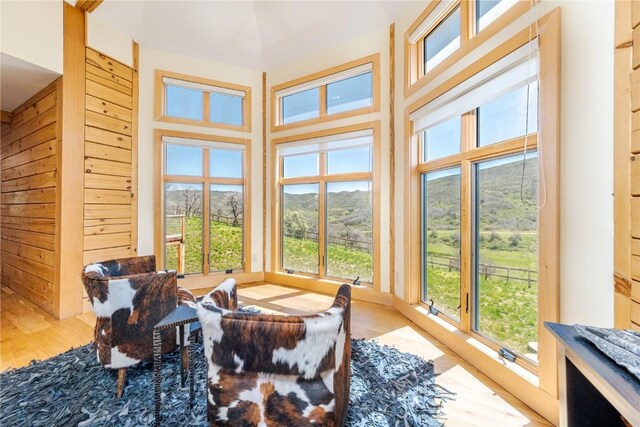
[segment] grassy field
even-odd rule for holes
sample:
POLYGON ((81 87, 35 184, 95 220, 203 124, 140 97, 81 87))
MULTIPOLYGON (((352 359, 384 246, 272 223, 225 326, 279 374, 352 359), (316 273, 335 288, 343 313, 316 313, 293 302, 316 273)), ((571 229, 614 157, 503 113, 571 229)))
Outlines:
MULTIPOLYGON (((211 271, 224 271, 228 269, 242 269, 242 227, 234 227, 223 222, 211 221, 211 230, 212 234, 210 251, 211 257, 211 271)), ((198 217, 185 218, 185 274, 202 273, 202 218, 198 217)), ((166 254, 166 269, 177 269, 177 246, 168 246, 166 254)))
MULTIPOLYGON (((356 249, 347 248, 341 245, 329 244, 327 250, 327 276, 344 279, 354 279, 359 276, 361 281, 368 282, 372 282, 372 256, 367 251, 356 249)), ((318 243, 311 240, 292 238, 294 237, 285 237, 285 241, 283 253, 283 265, 292 270, 316 274, 318 273, 318 243)))

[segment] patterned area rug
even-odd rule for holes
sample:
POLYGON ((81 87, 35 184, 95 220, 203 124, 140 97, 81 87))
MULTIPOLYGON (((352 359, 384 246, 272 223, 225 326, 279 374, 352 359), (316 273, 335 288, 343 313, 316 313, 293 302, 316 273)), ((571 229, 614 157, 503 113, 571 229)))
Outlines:
MULTIPOLYGON (((116 371, 104 368, 97 363, 93 345, 89 344, 40 362, 32 362, 29 366, 0 374, 0 426, 145 426, 153 423, 153 397, 152 362, 146 362, 127 370, 127 383, 122 400, 115 397, 116 371)), ((451 398, 451 393, 436 385, 433 364, 418 357, 370 341, 352 340, 352 373, 348 425, 366 427, 391 426, 442 426, 442 401, 451 398)), ((179 352, 163 356, 163 426, 206 426, 206 367, 201 344, 195 344, 194 351, 195 355, 196 401, 193 410, 187 410, 188 388, 181 389, 179 385, 179 352)))

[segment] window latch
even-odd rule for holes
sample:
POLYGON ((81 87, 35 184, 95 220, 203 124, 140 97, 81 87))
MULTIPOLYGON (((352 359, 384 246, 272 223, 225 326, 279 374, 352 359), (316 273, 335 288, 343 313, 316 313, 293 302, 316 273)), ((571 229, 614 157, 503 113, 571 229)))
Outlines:
POLYGON ((465 309, 466 313, 469 313, 469 294, 467 291, 466 296, 466 307, 465 309))
POLYGON ((290 269, 286 269, 286 273, 289 274, 294 274, 294 270, 290 269))
POLYGON ((434 303, 433 299, 430 299, 429 312, 432 314, 437 316, 440 312, 437 308, 434 307, 434 303))
POLYGON ((353 280, 352 285, 357 286, 361 284, 360 277, 361 276, 357 276, 355 280, 353 280))
POLYGON ((233 269, 228 269, 224 272, 227 274, 231 274, 233 273, 233 269))
POLYGON ((501 347, 498 352, 499 356, 511 362, 515 362, 517 358, 516 354, 515 354, 510 350, 504 347, 501 347))

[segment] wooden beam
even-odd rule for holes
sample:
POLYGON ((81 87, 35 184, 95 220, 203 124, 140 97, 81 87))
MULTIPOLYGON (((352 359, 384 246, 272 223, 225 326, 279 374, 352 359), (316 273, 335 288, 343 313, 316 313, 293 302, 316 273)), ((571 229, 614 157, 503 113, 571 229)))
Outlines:
POLYGON ((89 13, 93 12, 96 8, 102 4, 103 0, 78 0, 76 3, 76 7, 85 11, 89 13))
POLYGON ((0 113, 1 124, 11 124, 11 112, 1 110, 0 113))
POLYGON ((85 14, 81 9, 75 8, 64 2, 64 13, 63 78, 59 87, 60 92, 58 136, 60 143, 57 155, 56 229, 56 270, 54 286, 54 310, 56 317, 66 318, 82 313, 82 284, 80 275, 83 259, 83 187, 85 98, 85 14))

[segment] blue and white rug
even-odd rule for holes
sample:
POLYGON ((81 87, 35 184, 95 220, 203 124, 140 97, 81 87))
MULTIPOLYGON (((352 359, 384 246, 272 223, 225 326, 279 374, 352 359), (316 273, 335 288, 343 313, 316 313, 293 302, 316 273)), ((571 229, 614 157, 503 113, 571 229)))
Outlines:
MULTIPOLYGON (((0 374, 0 423, 3 427, 14 426, 144 426, 153 424, 153 395, 152 362, 144 362, 127 370, 127 382, 122 399, 115 398, 116 371, 104 368, 97 363, 93 345, 89 344, 66 352, 45 361, 33 362, 28 366, 0 374)), ((352 340, 352 372, 349 409, 347 425, 367 427, 390 426, 442 426, 442 402, 451 397, 451 393, 436 385, 433 364, 418 357, 370 341, 352 340)), ((194 349, 196 391, 194 408, 187 410, 188 388, 182 390, 179 385, 179 352, 163 356, 163 426, 206 426, 206 366, 201 345, 196 342, 194 349)))

